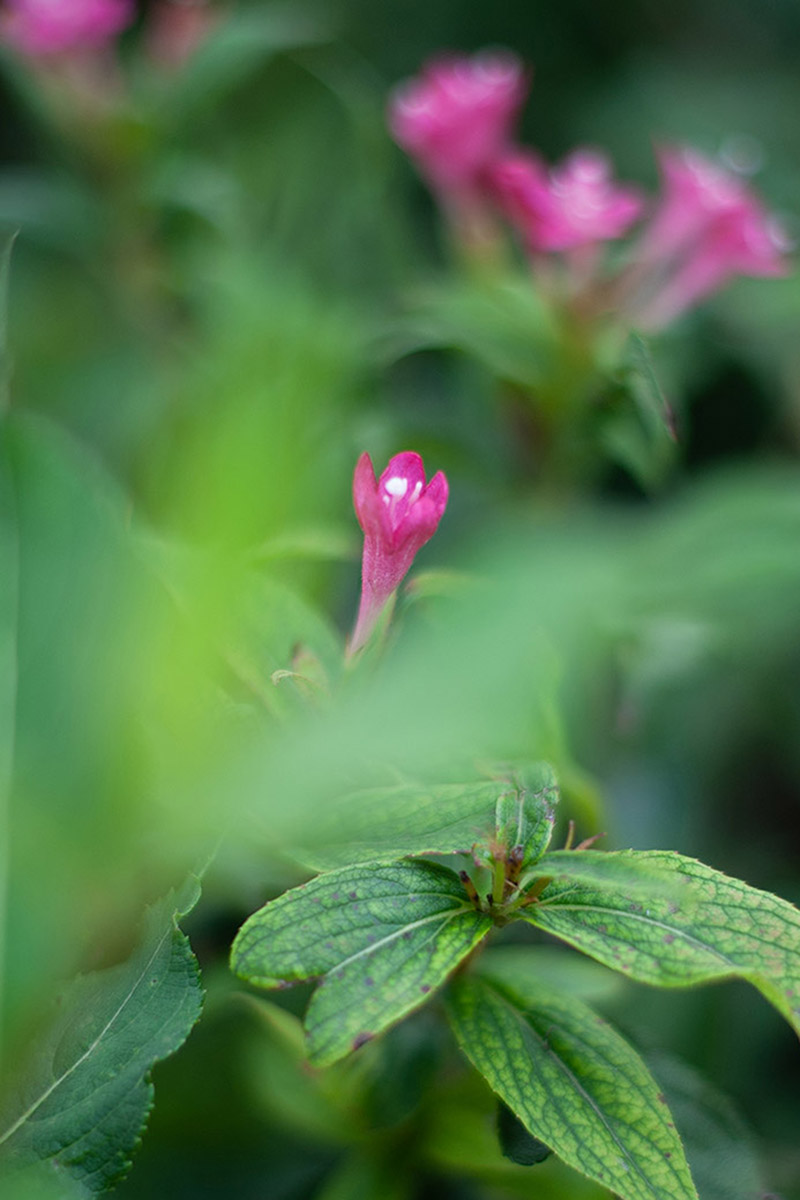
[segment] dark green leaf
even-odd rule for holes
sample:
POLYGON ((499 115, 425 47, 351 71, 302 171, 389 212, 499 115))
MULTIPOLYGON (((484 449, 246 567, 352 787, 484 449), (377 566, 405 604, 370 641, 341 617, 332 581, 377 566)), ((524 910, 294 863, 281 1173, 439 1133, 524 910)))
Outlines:
POLYGON ((505 1157, 518 1165, 529 1166, 543 1162, 552 1154, 552 1150, 528 1132, 523 1123, 505 1103, 499 1101, 497 1112, 497 1129, 501 1150, 505 1157))
POLYGON ((699 862, 667 851, 609 854, 606 858, 632 859, 660 870, 672 871, 685 886, 682 898, 657 893, 647 900, 633 896, 628 888, 607 884, 554 882, 544 890, 538 903, 523 910, 526 919, 636 980, 667 987, 683 987, 719 979, 740 977, 755 985, 800 1033, 800 911, 786 901, 731 878, 699 862))
POLYGON ((461 975, 448 989, 448 1010, 458 1041, 477 1069, 534 1136, 552 1148, 570 1166, 607 1187, 625 1200, 698 1200, 681 1145, 658 1087, 634 1050, 598 1016, 580 1002, 528 980, 521 986, 487 977, 461 975))
POLYGON ((322 979, 307 1010, 306 1025, 310 1061, 320 1065, 332 1063, 424 1003, 491 928, 490 918, 473 910, 456 875, 440 866, 421 862, 400 862, 347 868, 319 877, 269 903, 244 923, 232 947, 232 969, 257 986, 270 987, 312 978, 322 979))
POLYGON ((552 828, 552 810, 559 793, 550 765, 537 762, 503 780, 424 786, 411 784, 361 791, 331 802, 313 825, 313 841, 301 850, 302 860, 318 870, 349 863, 414 854, 470 852, 475 843, 489 840, 496 831, 499 798, 506 796, 517 820, 521 807, 525 814, 525 830, 532 844, 545 848, 552 828), (526 800, 519 789, 524 787, 532 796, 526 800))
POLYGON ((692 1173, 702 1200, 753 1200, 764 1196, 766 1185, 759 1163, 754 1136, 734 1109, 730 1101, 697 1072, 678 1059, 660 1053, 646 1055, 647 1064, 663 1089, 683 1142, 692 1173))
POLYGON ((153 1065, 180 1047, 199 1015, 202 998, 196 960, 176 921, 195 905, 200 890, 194 878, 180 896, 171 895, 148 911, 142 941, 127 963, 76 979, 60 997, 57 1015, 0 1121, 0 1148, 8 1174, 44 1160, 92 1193, 102 1192, 126 1174, 152 1105, 153 1089, 149 1076, 153 1065))

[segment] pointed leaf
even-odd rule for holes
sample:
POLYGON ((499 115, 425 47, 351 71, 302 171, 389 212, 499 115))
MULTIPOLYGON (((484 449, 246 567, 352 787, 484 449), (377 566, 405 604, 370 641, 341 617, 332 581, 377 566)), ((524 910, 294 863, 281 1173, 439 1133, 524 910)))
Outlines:
POLYGON ((560 850, 545 854, 535 865, 535 875, 531 871, 529 878, 549 877, 557 881, 592 884, 601 887, 612 886, 634 898, 647 898, 657 895, 672 901, 681 900, 686 906, 692 902, 687 882, 675 870, 653 861, 644 855, 629 851, 613 852, 586 850, 560 850))
POLYGON ((528 980, 523 987, 487 976, 461 975, 448 990, 448 1014, 461 1047, 493 1089, 536 1138, 552 1148, 568 1165, 609 1188, 624 1200, 697 1200, 682 1148, 656 1084, 638 1055, 605 1021, 580 1002, 528 980))
MULTIPOLYGON (((559 796, 553 770, 547 763, 535 763, 505 779, 458 784, 430 785, 409 784, 361 791, 332 802, 313 828, 313 840, 302 849, 302 860, 316 869, 324 869, 361 861, 392 858, 410 854, 469 852, 476 843, 491 838, 496 828, 498 799, 505 794, 512 798, 525 792, 536 798, 544 811, 551 811, 559 796)), ((546 848, 553 819, 548 818, 542 825, 530 829, 531 840, 537 835, 542 849, 546 848)))
POLYGON ((554 778, 549 768, 542 764, 542 769, 532 788, 529 779, 525 780, 527 787, 515 779, 516 786, 502 792, 497 799, 495 841, 508 851, 519 850, 518 865, 522 869, 541 858, 549 845, 555 821, 555 806, 558 796, 554 778))
POLYGON ((552 1154, 552 1150, 542 1142, 530 1134, 523 1123, 505 1103, 499 1101, 497 1112, 497 1128, 500 1147, 504 1156, 518 1165, 529 1166, 543 1162, 552 1154))
POLYGON ((696 1185, 703 1200, 766 1200, 767 1185, 760 1165, 756 1138, 738 1114, 730 1100, 690 1066, 669 1055, 648 1053, 646 1061, 663 1090, 679 1131, 696 1185))
POLYGON ((756 986, 800 1034, 800 910, 786 901, 731 878, 694 860, 667 851, 609 853, 606 857, 632 860, 674 873, 686 888, 682 899, 656 894, 647 900, 632 897, 627 888, 583 883, 553 883, 544 890, 538 903, 523 910, 526 919, 634 979, 665 987, 683 987, 723 978, 743 978, 756 986))
POLYGON ((319 877, 269 903, 244 923, 232 947, 232 970, 253 984, 271 988, 300 980, 323 977, 306 1013, 309 1059, 320 1066, 332 1063, 424 1003, 491 928, 490 918, 473 910, 456 875, 440 866, 422 862, 400 862, 347 868, 319 877))
POLYGON ((76 979, 60 998, 59 1013, 0 1121, 0 1177, 44 1160, 79 1183, 89 1194, 107 1190, 126 1174, 152 1105, 153 1089, 149 1076, 153 1065, 180 1047, 199 1015, 202 999, 196 960, 176 920, 193 907, 200 892, 194 879, 179 897, 171 895, 148 911, 143 940, 126 963, 76 979))

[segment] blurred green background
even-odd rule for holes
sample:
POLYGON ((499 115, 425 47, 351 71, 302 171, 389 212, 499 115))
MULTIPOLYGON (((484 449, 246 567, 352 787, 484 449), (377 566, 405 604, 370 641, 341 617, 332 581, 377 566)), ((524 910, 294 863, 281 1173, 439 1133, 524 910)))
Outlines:
MULTIPOLYGON (((297 1024, 302 988, 261 1004, 227 977, 227 949, 240 921, 268 897, 303 876, 290 848, 313 837, 315 814, 337 792, 398 777, 460 781, 491 757, 551 757, 582 836, 607 830, 605 845, 674 848, 800 904, 800 278, 740 281, 666 332, 649 347, 679 431, 676 448, 645 444, 645 467, 595 441, 590 465, 557 496, 540 488, 536 452, 520 423, 519 382, 536 369, 524 266, 502 303, 455 260, 431 197, 384 129, 387 91, 436 52, 508 45, 534 67, 521 133, 551 159, 587 142, 609 149, 621 177, 656 189, 653 145, 674 141, 759 164, 756 185, 792 231, 800 230, 800 5, 793 0, 649 0, 469 3, 461 0, 273 4, 259 0, 220 9, 219 23, 185 65, 168 71, 147 57, 155 3, 122 38, 120 74, 102 100, 71 96, 5 51, 0 70, 0 230, 16 230, 9 304, 10 404, 0 432, 0 751, 4 1041, 12 1075, 59 979, 124 957, 142 908, 215 850, 201 903, 187 925, 209 989, 205 1016, 181 1053, 155 1070, 156 1110, 122 1196, 500 1200, 514 1196, 588 1200, 602 1192, 554 1164, 516 1168, 498 1156, 490 1097, 460 1062, 435 1013, 423 1012, 341 1067, 311 1074, 303 1065, 297 1024), (378 466, 406 447, 449 475, 451 503, 438 535, 421 555, 385 655, 344 676, 340 656, 357 604, 359 542, 349 494, 353 464, 365 448, 378 466), (310 688, 273 671, 296 670, 310 688)), ((702 1200, 800 1199, 800 1051, 791 1032, 755 993, 736 983, 679 994, 597 979, 598 1003, 645 1053, 682 1117, 702 1200)))

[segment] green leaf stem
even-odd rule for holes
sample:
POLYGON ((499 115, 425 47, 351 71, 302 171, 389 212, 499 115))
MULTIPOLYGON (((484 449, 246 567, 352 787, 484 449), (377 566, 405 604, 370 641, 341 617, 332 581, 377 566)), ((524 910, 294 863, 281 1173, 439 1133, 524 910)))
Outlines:
POLYGON ((474 910, 455 874, 435 864, 411 861, 346 868, 319 877, 275 899, 247 920, 239 932, 232 948, 232 970, 255 985, 269 988, 303 980, 322 978, 305 1015, 310 1060, 320 1066, 332 1063, 424 1003, 491 928, 491 918, 474 910))

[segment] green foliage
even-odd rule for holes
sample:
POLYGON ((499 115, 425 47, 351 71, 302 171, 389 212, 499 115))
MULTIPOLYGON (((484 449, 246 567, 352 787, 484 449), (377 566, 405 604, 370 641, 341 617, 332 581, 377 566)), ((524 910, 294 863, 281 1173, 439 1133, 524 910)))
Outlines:
POLYGON ((643 487, 650 489, 661 486, 675 465, 678 447, 673 415, 657 374, 647 342, 638 334, 633 333, 628 339, 618 373, 620 382, 620 403, 612 405, 602 419, 600 440, 607 452, 631 473, 643 487))
MULTIPOLYGON (((1 47, 0 224, 23 228, 15 254, 10 354, 0 315, 0 389, 15 368, 0 427, 0 961, 9 1088, 36 1014, 66 976, 123 956, 143 894, 159 895, 225 833, 197 921, 215 1007, 187 1048, 157 1070, 157 1108, 124 1197, 270 1194, 276 1200, 371 1200, 377 1195, 607 1200, 608 1189, 551 1157, 528 1168, 503 1158, 496 1143, 496 1098, 464 1061, 422 987, 456 972, 452 994, 487 996, 535 1046, 543 1013, 521 995, 617 1006, 638 1044, 664 1043, 728 1086, 766 1141, 763 1178, 742 1124, 691 1070, 654 1065, 703 1200, 744 1200, 767 1191, 798 1200, 798 1060, 769 1009, 732 987, 687 990, 679 997, 641 988, 625 1014, 625 975, 672 987, 734 976, 752 981, 797 1028, 797 913, 790 905, 676 857, 548 850, 556 792, 551 768, 480 773, 484 762, 552 760, 581 838, 605 829, 613 846, 674 844, 797 900, 799 516, 796 431, 798 278, 743 282, 648 345, 615 321, 612 277, 599 262, 595 313, 572 305, 561 278, 498 237, 459 248, 385 129, 387 89, 443 46, 507 45, 548 78, 523 120, 548 162, 578 143, 609 147, 622 179, 654 183, 651 142, 691 142, 749 170, 762 160, 769 207, 797 208, 797 12, 792 0, 740 5, 732 22, 716 0, 658 8, 627 0, 612 27, 582 5, 473 7, 451 0, 399 15, 400 4, 213 3, 220 22, 186 62, 159 60, 150 38, 157 13, 187 6, 144 4, 113 65, 94 76, 39 67, 1 47), (330 1068, 308 1065, 301 1015, 307 988, 246 998, 224 969, 232 933, 244 915, 297 881, 294 865, 405 878, 363 929, 333 905, 318 927, 348 942, 349 967, 326 966, 307 1016, 322 1058, 410 1012, 411 1016, 330 1068), (358 533, 348 497, 353 462, 365 448, 381 461, 408 446, 449 476, 452 505, 380 652, 345 670, 341 650, 356 607, 358 533), (430 922, 406 933, 412 875, 429 882, 430 922), (455 853, 466 883, 435 864, 395 860, 455 853), (373 926, 390 938, 366 984, 373 926)), ((295 911, 329 876, 266 906, 261 957, 290 944, 295 911)), ((47 1167, 12 1184, 21 1200, 85 1194, 85 1185, 47 1167)), ((526 1153, 537 1136, 501 1112, 526 1153)), ((102 1002, 85 979, 64 995, 80 999, 102 1002)), ((127 1126, 108 1158, 131 1158, 127 1126)), ((0 296, 8 280, 8 246, 0 240, 0 296)), ((627 252, 607 248, 612 272, 627 252)))
POLYGON ((245 922, 232 947, 233 971, 254 984, 267 987, 322 977, 306 1014, 309 1060, 320 1065, 332 1063, 425 1002, 492 927, 489 918, 473 910, 455 874, 442 867, 420 861, 389 864, 366 864, 321 876, 273 901, 245 922))
POLYGON ((543 853, 551 836, 558 791, 552 768, 546 763, 535 763, 518 772, 496 771, 496 781, 422 786, 411 783, 367 790, 331 799, 309 830, 314 842, 305 844, 300 856, 317 871, 342 864, 419 854, 469 853, 480 841, 499 840, 510 849, 519 843, 526 847, 520 866, 543 853))
POLYGON ((625 1200, 686 1200, 697 1197, 680 1142, 658 1088, 640 1058, 606 1023, 580 1002, 529 981, 521 985, 481 972, 481 977, 461 977, 448 991, 448 1014, 461 1047, 502 1099, 532 1132, 572 1167, 606 1185, 625 1200))
POLYGON ((11 255, 16 235, 6 235, 0 234, 0 414, 3 414, 8 403, 8 389, 10 373, 8 335, 8 303, 10 280, 11 255))
POLYGON ((625 886, 551 883, 543 892, 536 906, 525 911, 526 919, 636 980, 668 987, 683 987, 718 979, 743 978, 755 986, 800 1033, 800 911, 788 902, 733 879, 694 860, 666 851, 608 855, 623 864, 631 860, 674 873, 686 887, 669 898, 656 892, 647 899, 635 898, 625 886))
POLYGON ((525 1126, 507 1105, 500 1101, 497 1113, 497 1130, 500 1146, 505 1157, 522 1166, 531 1166, 544 1161, 552 1154, 552 1150, 529 1133, 525 1126))
POLYGON ((461 282, 458 287, 443 285, 414 295, 414 312, 407 324, 399 327, 400 343, 403 351, 434 346, 449 346, 473 355, 501 379, 525 389, 539 389, 559 368, 558 324, 553 312, 524 278, 490 276, 481 279, 461 282))
POLYGON ((668 1055, 651 1053, 646 1056, 647 1064, 663 1089, 686 1153, 701 1200, 750 1200, 763 1194, 766 1188, 764 1174, 759 1163, 756 1140, 729 1100, 693 1069, 668 1055))
POLYGON ((509 787, 501 792, 497 800, 495 820, 496 824, 494 837, 495 855, 502 847, 502 853, 513 858, 514 871, 521 873, 532 863, 540 859, 549 845, 555 821, 555 804, 559 797, 553 773, 546 765, 535 768, 538 777, 532 778, 529 770, 523 784, 515 779, 516 787, 509 787))
POLYGON ((313 13, 300 7, 287 4, 271 4, 265 12, 253 7, 233 13, 221 26, 216 37, 207 40, 190 60, 186 69, 170 80, 159 112, 170 124, 185 121, 218 102, 230 90, 241 87, 255 71, 276 55, 302 47, 324 42, 331 37, 330 23, 322 18, 321 13, 313 13))
POLYGON ((16 1173, 30 1165, 46 1161, 56 1173, 77 1181, 88 1194, 106 1191, 126 1174, 153 1102, 152 1066, 181 1047, 199 1016, 202 998, 196 961, 177 921, 195 906, 200 893, 197 881, 192 879, 180 896, 171 895, 148 911, 141 941, 127 963, 76 979, 57 999, 57 1014, 20 1081, 18 1094, 5 1101, 0 1125, 0 1169, 13 1186, 16 1173))
MULTIPOLYGON (((560 936, 621 973, 672 987, 734 975, 750 979, 793 1022, 800 915, 791 905, 677 855, 663 852, 547 851, 554 815, 555 782, 549 769, 539 764, 497 779, 492 836, 472 844, 472 867, 458 878, 444 866, 415 860, 368 863, 333 870, 279 897, 246 921, 233 944, 232 969, 256 986, 274 988, 305 980, 321 980, 305 1014, 309 1061, 320 1065, 335 1062, 417 1007, 467 959, 493 925, 520 919, 560 936)), ((503 1152, 515 1162, 533 1166, 553 1150, 568 1164, 627 1200, 675 1200, 697 1196, 665 1098, 633 1049, 575 995, 576 989, 603 995, 607 986, 586 963, 577 975, 540 948, 510 946, 483 954, 473 970, 456 972, 446 991, 447 1007, 459 1044, 502 1101, 499 1130, 503 1152)), ((449 808, 454 792, 403 787, 389 792, 392 802, 377 821, 384 848, 395 838, 404 803, 425 822, 438 799, 445 809, 418 848, 465 853, 464 832, 449 808)), ((492 795, 466 788, 467 799, 485 813, 492 795)), ((380 807, 381 791, 358 796, 362 806, 380 807)))
MULTIPOLYGON (((687 906, 693 903, 686 883, 670 865, 668 856, 663 863, 655 861, 652 857, 636 852, 604 852, 586 849, 553 851, 543 855, 534 865, 535 877, 549 880, 581 882, 612 887, 631 896, 651 896, 661 894, 672 900, 683 898, 687 906)), ((527 880, 522 880, 520 886, 525 887, 527 880)))

